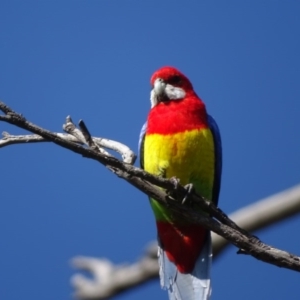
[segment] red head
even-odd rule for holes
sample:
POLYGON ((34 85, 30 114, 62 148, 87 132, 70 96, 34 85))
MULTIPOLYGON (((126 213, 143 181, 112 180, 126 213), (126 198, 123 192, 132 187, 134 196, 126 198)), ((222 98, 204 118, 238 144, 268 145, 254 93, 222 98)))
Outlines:
POLYGON ((153 87, 151 94, 151 103, 153 107, 160 102, 164 102, 172 100, 181 100, 185 97, 194 94, 193 87, 191 83, 187 77, 174 67, 163 67, 158 70, 152 75, 151 80, 151 84, 153 87))
POLYGON ((160 78, 166 82, 167 83, 187 89, 193 89, 192 85, 187 77, 177 69, 173 67, 166 66, 161 68, 155 72, 152 76, 150 81, 152 86, 154 86, 154 83, 156 79, 160 78))

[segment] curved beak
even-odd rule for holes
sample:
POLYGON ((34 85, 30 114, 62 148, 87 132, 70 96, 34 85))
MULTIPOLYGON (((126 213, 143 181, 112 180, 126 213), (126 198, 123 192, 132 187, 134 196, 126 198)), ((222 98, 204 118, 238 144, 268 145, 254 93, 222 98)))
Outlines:
POLYGON ((158 96, 159 96, 165 93, 166 84, 161 78, 157 78, 154 83, 154 88, 153 86, 154 93, 158 96))
POLYGON ((181 100, 185 97, 186 93, 184 89, 181 87, 177 87, 170 84, 169 84, 162 79, 158 78, 154 81, 153 88, 150 95, 151 107, 153 107, 158 104, 163 102, 167 103, 171 100, 181 100))
POLYGON ((152 93, 156 96, 157 102, 161 102, 169 100, 168 98, 165 90, 167 85, 163 79, 159 78, 157 78, 154 83, 153 90, 152 88, 152 93))

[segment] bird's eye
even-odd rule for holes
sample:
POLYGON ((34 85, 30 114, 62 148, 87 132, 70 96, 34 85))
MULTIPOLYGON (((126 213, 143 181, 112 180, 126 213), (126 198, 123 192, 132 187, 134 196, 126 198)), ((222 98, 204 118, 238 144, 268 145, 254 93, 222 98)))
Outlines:
POLYGON ((176 75, 172 76, 168 81, 168 83, 173 85, 173 84, 177 85, 181 84, 182 81, 180 76, 176 75))

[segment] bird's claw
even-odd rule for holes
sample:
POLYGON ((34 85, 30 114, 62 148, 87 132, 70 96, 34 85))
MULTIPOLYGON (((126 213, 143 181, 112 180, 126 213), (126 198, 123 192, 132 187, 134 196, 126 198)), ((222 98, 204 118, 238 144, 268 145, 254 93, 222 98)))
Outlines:
POLYGON ((180 179, 174 176, 169 179, 174 186, 174 189, 177 190, 180 182, 180 179))
MULTIPOLYGON (((169 179, 172 184, 173 184, 175 192, 177 190, 180 182, 180 179, 174 176, 169 179)), ((170 196, 172 193, 172 189, 170 190, 166 190, 166 193, 170 196)))
POLYGON ((183 187, 186 189, 186 194, 182 201, 182 205, 183 204, 187 203, 187 201, 189 197, 192 193, 194 189, 194 187, 192 183, 188 184, 183 187))
MULTIPOLYGON (((191 183, 184 186, 184 187, 186 191, 186 194, 182 201, 182 204, 186 204, 188 201, 189 196, 191 195, 194 190, 193 184, 191 183)), ((174 186, 174 189, 177 190, 180 183, 180 179, 174 176, 169 179, 174 186)))

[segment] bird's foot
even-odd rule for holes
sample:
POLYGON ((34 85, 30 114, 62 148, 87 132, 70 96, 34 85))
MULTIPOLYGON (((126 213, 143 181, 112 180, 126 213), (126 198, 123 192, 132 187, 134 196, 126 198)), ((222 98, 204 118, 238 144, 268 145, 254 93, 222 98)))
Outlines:
POLYGON ((179 182, 180 184, 180 179, 174 176, 169 179, 172 184, 174 185, 174 189, 177 190, 178 188, 179 182))
MULTIPOLYGON (((180 181, 180 179, 174 176, 169 179, 172 184, 173 184, 175 192, 176 194, 176 191, 178 188, 180 181)), ((171 194, 174 194, 174 190, 173 192, 171 188, 170 190, 166 190, 167 195, 171 196, 175 196, 171 194)))
MULTIPOLYGON (((184 187, 186 191, 186 193, 182 201, 182 204, 187 204, 189 199, 189 196, 193 193, 194 189, 194 187, 192 183, 185 185, 184 187)), ((174 185, 174 189, 177 190, 180 183, 180 179, 174 176, 169 179, 172 183, 174 185)), ((169 195, 168 191, 167 192, 169 195)))
POLYGON ((186 204, 188 202, 189 198, 189 197, 193 192, 194 191, 194 187, 192 183, 188 184, 183 187, 186 189, 186 194, 182 201, 182 204, 186 204))

